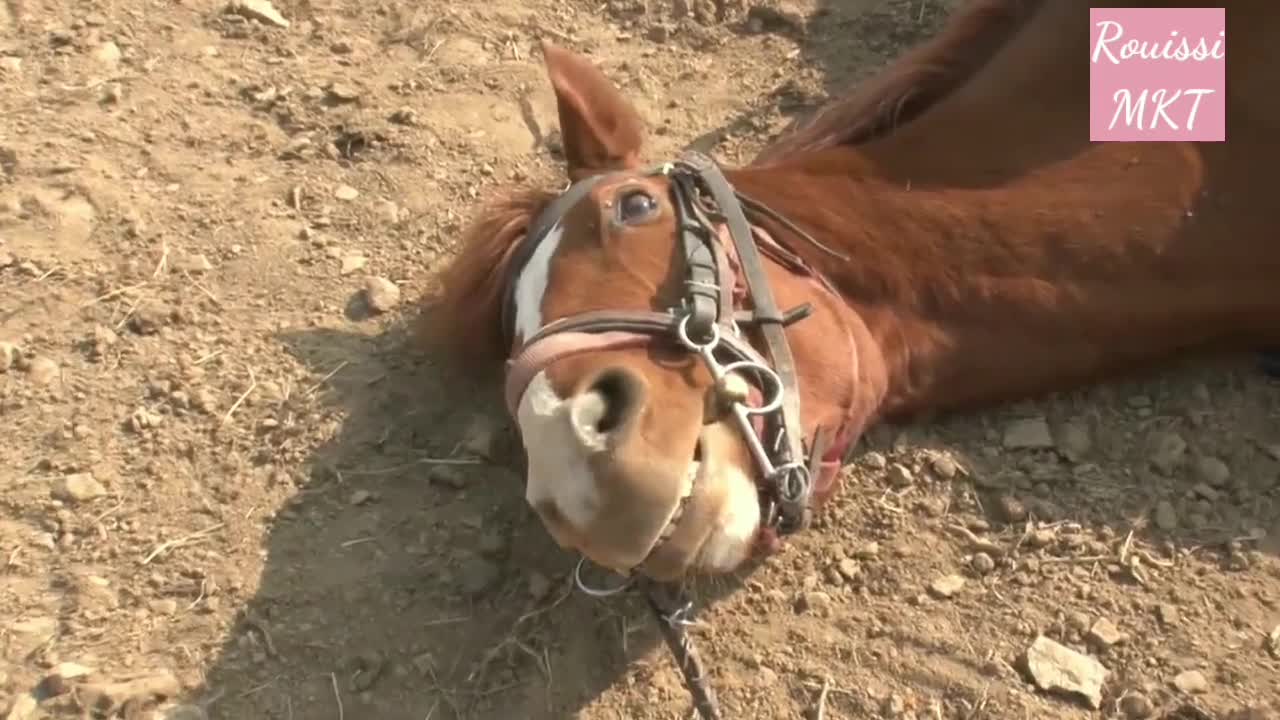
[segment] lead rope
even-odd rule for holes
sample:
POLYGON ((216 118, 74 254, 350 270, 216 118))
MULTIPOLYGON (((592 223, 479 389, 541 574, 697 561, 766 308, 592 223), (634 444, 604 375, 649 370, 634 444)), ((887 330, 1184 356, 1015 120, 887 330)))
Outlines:
MULTIPOLYGON (((695 624, 690 618, 694 604, 685 598, 679 590, 672 585, 639 578, 639 589, 657 621, 659 629, 682 674, 686 688, 691 694, 695 708, 702 720, 723 720, 716 694, 708 681, 705 667, 687 629, 695 624)), ((628 577, 622 584, 609 588, 593 588, 582 581, 581 570, 588 559, 581 557, 574 570, 574 581, 579 590, 594 598, 607 598, 633 588, 638 578, 628 577)))

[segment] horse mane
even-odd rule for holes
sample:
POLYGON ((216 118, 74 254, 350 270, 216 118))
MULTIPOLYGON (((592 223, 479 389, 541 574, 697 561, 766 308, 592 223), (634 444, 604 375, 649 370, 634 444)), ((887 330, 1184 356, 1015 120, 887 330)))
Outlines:
POLYGON ((502 293, 512 252, 518 240, 537 216, 557 195, 553 192, 537 189, 519 188, 501 193, 484 207, 468 225, 457 245, 459 252, 448 260, 435 285, 427 291, 414 329, 417 340, 422 344, 444 347, 467 367, 479 370, 490 368, 505 359, 507 349, 501 328, 502 293))
POLYGON ((972 0, 951 17, 939 33, 896 59, 850 93, 823 106, 807 118, 795 121, 757 155, 751 165, 772 164, 800 154, 834 147, 862 144, 882 137, 918 117, 970 80, 1016 35, 1044 4, 1046 0, 972 0))

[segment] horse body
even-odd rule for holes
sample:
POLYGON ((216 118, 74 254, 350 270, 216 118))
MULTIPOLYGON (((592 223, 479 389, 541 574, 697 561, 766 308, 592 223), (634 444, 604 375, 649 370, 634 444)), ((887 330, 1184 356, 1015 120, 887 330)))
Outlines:
MULTIPOLYGON (((1280 26, 1280 6, 1261 0, 1228 8, 1228 143, 1088 143, 1088 3, 981 0, 958 12, 941 34, 771 145, 748 167, 725 171, 732 185, 838 253, 824 252, 775 218, 752 217, 759 229, 804 258, 828 284, 773 261, 764 268, 781 307, 812 303, 814 314, 785 330, 795 361, 805 432, 838 426, 847 442, 878 420, 971 407, 1063 388, 1160 363, 1178 354, 1280 346, 1280 244, 1273 242, 1278 214, 1267 180, 1280 158, 1274 139, 1280 103, 1265 87, 1280 69, 1280 48, 1269 41, 1280 26)), ((550 360, 537 371, 513 408, 530 460, 528 499, 557 540, 610 567, 669 578, 691 570, 728 571, 748 558, 764 531, 750 454, 740 433, 715 410, 713 377, 685 351, 659 343, 601 348, 550 360)), ((545 57, 557 97, 571 178, 606 175, 564 214, 517 279, 504 277, 511 248, 549 199, 535 194, 482 218, 471 229, 435 300, 435 335, 501 357, 513 350, 498 331, 499 285, 515 281, 527 328, 588 310, 653 309, 677 305, 684 265, 665 178, 638 173, 643 128, 633 109, 585 58, 548 46, 545 57)), ((830 497, 835 484, 819 484, 814 502, 830 497)))

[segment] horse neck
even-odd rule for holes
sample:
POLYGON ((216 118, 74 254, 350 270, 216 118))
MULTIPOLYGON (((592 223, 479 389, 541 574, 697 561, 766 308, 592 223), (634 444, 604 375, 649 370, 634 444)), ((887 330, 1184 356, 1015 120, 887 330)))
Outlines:
POLYGON ((875 348, 859 348, 883 360, 888 385, 878 414, 889 418, 1026 396, 1098 378, 1107 373, 1144 366, 1178 350, 1257 337, 1268 313, 1274 319, 1279 295, 1271 287, 1276 267, 1259 268, 1255 238, 1220 232, 1219 219, 1191 220, 1205 181, 1205 164, 1195 148, 1148 142, 1142 147, 1103 144, 1073 160, 991 188, 913 188, 862 174, 868 165, 855 150, 830 150, 824 161, 793 169, 777 166, 738 171, 733 182, 850 259, 833 259, 765 220, 771 232, 805 255, 840 291, 852 317, 866 327, 875 348), (842 155, 848 172, 834 172, 842 155))

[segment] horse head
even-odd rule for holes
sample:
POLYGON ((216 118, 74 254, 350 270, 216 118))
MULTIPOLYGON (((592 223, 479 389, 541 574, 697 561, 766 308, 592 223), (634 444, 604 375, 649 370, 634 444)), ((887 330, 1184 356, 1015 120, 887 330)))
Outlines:
POLYGON ((467 340, 485 356, 505 358, 507 407, 518 425, 528 459, 526 499, 558 543, 616 571, 668 580, 691 572, 730 572, 783 533, 805 526, 814 503, 831 493, 841 452, 856 433, 849 421, 857 374, 856 339, 866 332, 813 267, 754 221, 765 209, 739 193, 710 161, 689 159, 649 166, 642 164, 645 127, 637 111, 588 59, 547 43, 543 54, 555 95, 570 185, 561 194, 529 193, 488 212, 469 229, 435 299, 436 334, 449 343, 467 340))

